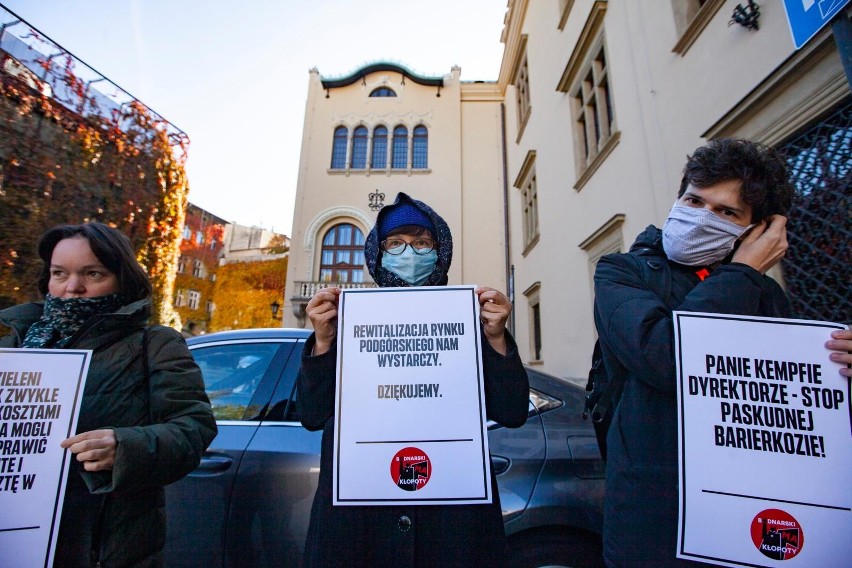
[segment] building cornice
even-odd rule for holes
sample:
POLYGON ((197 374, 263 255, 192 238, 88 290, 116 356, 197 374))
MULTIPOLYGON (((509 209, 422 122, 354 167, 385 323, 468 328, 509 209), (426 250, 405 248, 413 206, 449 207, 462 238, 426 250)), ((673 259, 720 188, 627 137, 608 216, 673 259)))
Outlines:
POLYGON ((505 95, 506 89, 513 82, 519 54, 523 50, 522 39, 522 30, 529 0, 510 0, 504 23, 504 28, 501 40, 505 46, 498 79, 498 84, 501 93, 505 95))
POLYGON ((370 64, 360 68, 348 75, 332 79, 328 78, 321 79, 323 89, 328 89, 344 87, 355 83, 372 73, 383 72, 396 72, 416 83, 426 86, 431 86, 444 87, 444 77, 427 77, 415 74, 406 68, 397 64, 386 62, 377 62, 379 63, 370 64))
POLYGON ((805 46, 794 53, 700 136, 707 139, 731 136, 747 137, 768 145, 776 145, 828 111, 849 96, 849 88, 846 76, 838 54, 831 28, 827 27, 805 46), (778 118, 766 121, 759 129, 747 128, 750 123, 756 123, 755 118, 767 113, 778 118), (832 69, 828 74, 812 74, 816 69, 832 69))
POLYGON ((421 124, 431 129, 433 125, 433 111, 423 113, 408 112, 404 113, 390 112, 382 114, 370 113, 360 113, 332 114, 331 121, 334 126, 343 126, 352 129, 360 125, 362 125, 372 128, 379 125, 385 125, 390 131, 394 126, 401 125, 405 125, 409 130, 421 124))
POLYGON ((503 97, 496 82, 463 82, 460 86, 460 95, 463 102, 477 101, 482 102, 503 102, 503 97))

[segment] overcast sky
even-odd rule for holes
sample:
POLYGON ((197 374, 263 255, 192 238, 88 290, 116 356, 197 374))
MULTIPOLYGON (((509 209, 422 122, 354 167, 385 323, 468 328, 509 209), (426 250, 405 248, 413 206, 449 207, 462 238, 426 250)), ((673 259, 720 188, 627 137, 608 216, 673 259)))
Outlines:
POLYGON ((508 0, 244 0, 235 3, 218 0, 0 0, 2 4, 190 135, 191 144, 187 166, 190 183, 190 201, 227 220, 241 224, 263 226, 290 235, 309 69, 316 66, 324 77, 344 75, 371 61, 388 60, 403 64, 416 73, 440 77, 459 64, 463 81, 496 80, 503 51, 500 37, 508 0))

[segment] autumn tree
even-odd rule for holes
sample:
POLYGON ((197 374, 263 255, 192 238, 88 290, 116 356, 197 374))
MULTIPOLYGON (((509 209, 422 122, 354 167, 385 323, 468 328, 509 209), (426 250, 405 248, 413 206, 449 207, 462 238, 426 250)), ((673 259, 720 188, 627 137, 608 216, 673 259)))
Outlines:
POLYGON ((286 256, 278 259, 230 263, 219 267, 213 297, 216 308, 211 319, 210 331, 280 326, 280 319, 272 320, 270 306, 274 301, 283 306, 283 298, 288 259, 286 256))

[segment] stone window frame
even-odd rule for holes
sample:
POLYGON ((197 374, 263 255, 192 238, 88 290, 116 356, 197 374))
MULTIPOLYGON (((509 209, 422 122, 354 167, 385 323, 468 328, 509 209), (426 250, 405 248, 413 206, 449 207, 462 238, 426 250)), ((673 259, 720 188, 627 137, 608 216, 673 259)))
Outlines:
POLYGON ((623 225, 626 219, 626 215, 618 212, 605 222, 588 237, 578 245, 587 255, 590 286, 592 301, 592 310, 594 310, 594 275, 597 264, 601 257, 607 254, 624 252, 623 225))
POLYGON ((353 207, 337 206, 325 210, 315 216, 307 226, 302 243, 303 251, 307 261, 303 275, 304 281, 319 281, 319 267, 321 263, 321 257, 322 241, 328 229, 333 225, 344 223, 350 223, 360 230, 366 238, 375 221, 363 213, 360 209, 353 207))
POLYGON ((424 125, 420 124, 412 128, 411 157, 411 165, 412 169, 428 169, 428 130, 424 125))
POLYGON ((576 178, 573 188, 579 192, 617 145, 620 139, 614 107, 613 87, 605 38, 604 19, 608 4, 602 0, 596 0, 556 89, 568 94, 570 98, 576 178))
POLYGON ((393 98, 398 97, 396 93, 392 88, 385 86, 378 86, 380 87, 373 88, 370 92, 369 97, 374 98, 393 98))
POLYGON ((323 232, 318 242, 319 248, 319 267, 318 282, 363 283, 368 275, 363 250, 367 235, 361 229, 358 225, 348 220, 343 220, 327 227, 323 232), (350 260, 354 257, 360 257, 363 261, 359 264, 355 262, 340 263, 335 262, 338 251, 351 254, 350 260), (352 231, 349 243, 339 243, 340 229, 345 226, 351 227, 352 231), (348 275, 346 280, 334 279, 333 274, 343 272, 348 275), (332 255, 332 262, 328 263, 323 262, 323 257, 327 251, 332 255), (329 278, 324 279, 322 273, 326 270, 330 271, 329 278), (333 230, 334 242, 326 243, 333 230), (360 242, 356 235, 360 236, 360 242))
POLYGON ((569 15, 574 4, 574 0, 559 0, 559 5, 560 17, 557 26, 558 30, 563 30, 567 22, 569 15))
POLYGON ((351 169, 362 170, 368 167, 370 139, 371 141, 370 131, 365 125, 361 124, 356 127, 352 130, 352 150, 349 165, 351 169), (360 163, 356 164, 357 159, 360 163))
POLYGON ((193 271, 192 273, 194 277, 202 278, 205 276, 204 263, 199 259, 193 259, 193 271))
POLYGON ((675 29, 679 39, 671 50, 675 53, 684 56, 691 46, 703 32, 715 15, 724 4, 726 0, 672 0, 672 11, 675 22, 675 29))
POLYGON ((515 91, 515 99, 517 115, 517 132, 516 143, 520 142, 524 131, 531 115, 532 109, 530 90, 530 85, 529 68, 527 50, 527 35, 522 35, 512 75, 512 81, 515 91))
POLYGON ((349 152, 348 148, 351 129, 343 125, 338 125, 333 129, 332 148, 332 152, 330 170, 343 170, 348 169, 349 160, 348 156, 349 152))
POLYGON ((397 120, 388 122, 386 116, 372 124, 364 120, 359 120, 351 124, 340 122, 333 127, 332 158, 332 167, 327 168, 327 173, 333 175, 369 175, 377 173, 383 173, 389 176, 403 174, 409 175, 431 173, 428 163, 430 122, 421 118, 416 120, 397 120), (366 143, 366 162, 365 167, 354 168, 352 163, 354 144, 354 132, 360 128, 366 128, 368 133, 366 143), (385 128, 387 132, 386 137, 386 163, 378 167, 373 166, 374 157, 373 150, 375 132, 377 128, 385 128), (395 167, 393 163, 393 153, 395 138, 395 132, 397 128, 406 128, 406 145, 405 166, 395 167), (425 167, 413 167, 413 155, 415 139, 414 131, 419 129, 425 129, 425 136, 418 136, 418 140, 422 139, 425 143, 425 153, 427 160, 425 167), (345 161, 341 163, 339 159, 342 146, 338 138, 336 143, 334 136, 345 131, 347 135, 345 155, 345 161), (337 145, 338 153, 335 153, 335 142, 337 145))
POLYGON ((527 155, 513 184, 520 191, 524 249, 521 256, 526 257, 538 242, 540 238, 540 228, 537 197, 537 181, 535 163, 537 154, 535 150, 530 150, 527 155))
POLYGON ((384 124, 376 124, 370 132, 370 136, 368 142, 370 163, 369 168, 373 170, 384 170, 388 169, 390 141, 390 129, 384 124), (380 129, 384 129, 384 135, 380 137, 384 139, 384 158, 383 163, 376 165, 377 153, 377 149, 378 147, 375 142, 377 139, 376 131, 380 129))
POLYGON ((523 293, 527 301, 527 309, 529 321, 528 329, 529 337, 529 356, 527 362, 528 365, 540 365, 544 363, 543 354, 543 340, 541 320, 542 311, 541 308, 541 282, 537 281, 527 288, 523 293))

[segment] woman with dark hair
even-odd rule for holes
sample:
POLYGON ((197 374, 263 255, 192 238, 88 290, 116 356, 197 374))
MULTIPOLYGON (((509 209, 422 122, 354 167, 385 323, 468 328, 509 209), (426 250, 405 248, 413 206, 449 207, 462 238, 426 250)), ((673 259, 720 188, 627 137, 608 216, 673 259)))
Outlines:
POLYGON ((135 257, 129 238, 100 222, 56 227, 47 231, 39 240, 38 251, 44 263, 38 283, 45 302, 23 304, 0 311, 0 321, 13 330, 0 340, 0 347, 87 349, 93 352, 80 409, 77 434, 60 443, 75 456, 68 479, 55 556, 55 566, 161 566, 165 535, 164 486, 181 478, 194 469, 217 431, 200 373, 179 333, 169 327, 149 326, 151 284, 135 257))
MULTIPOLYGON (((304 563, 306 568, 341 566, 366 568, 405 565, 409 567, 497 567, 507 565, 508 554, 496 481, 492 470, 491 482, 493 503, 485 505, 332 506, 332 462, 333 458, 337 312, 340 288, 325 288, 316 293, 306 308, 315 332, 305 344, 298 381, 300 421, 309 430, 323 430, 319 480, 309 524, 304 563)), ((453 249, 451 233, 446 222, 426 204, 400 192, 394 203, 382 209, 365 243, 366 265, 379 287, 442 286, 447 284, 453 249)), ((514 340, 505 327, 512 306, 508 298, 493 288, 481 287, 475 291, 480 304, 481 337, 486 413, 489 419, 508 427, 520 427, 526 422, 529 400, 528 380, 514 340)))
POLYGON ((129 239, 123 234, 102 223, 89 223, 78 225, 65 225, 52 228, 43 234, 38 244, 38 254, 44 263, 37 282, 42 295, 50 293, 48 287, 51 275, 51 259, 54 249, 60 241, 77 237, 86 239, 93 253, 117 279, 118 287, 124 299, 129 303, 148 298, 152 290, 148 276, 137 261, 129 239))

